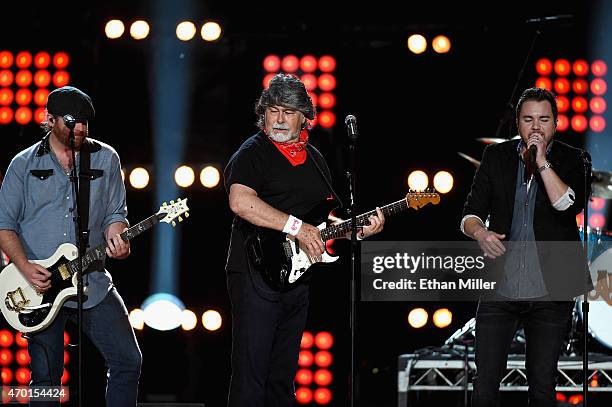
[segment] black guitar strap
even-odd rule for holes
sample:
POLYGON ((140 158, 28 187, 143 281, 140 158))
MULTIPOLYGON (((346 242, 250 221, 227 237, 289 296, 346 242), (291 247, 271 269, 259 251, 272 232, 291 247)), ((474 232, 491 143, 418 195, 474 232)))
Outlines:
POLYGON ((310 154, 313 159, 312 161, 318 171, 324 180, 327 186, 334 198, 338 203, 338 207, 341 208, 343 207, 342 201, 336 193, 332 186, 332 184, 328 174, 324 171, 323 171, 322 167, 325 166, 321 153, 313 146, 308 143, 306 147, 310 154))
POLYGON ((89 218, 90 190, 90 181, 103 175, 103 170, 90 169, 90 160, 91 152, 100 150, 100 145, 90 140, 85 140, 80 153, 79 186, 79 207, 81 212, 80 223, 81 236, 79 236, 80 243, 83 245, 79 247, 89 247, 89 228, 88 230, 89 218))

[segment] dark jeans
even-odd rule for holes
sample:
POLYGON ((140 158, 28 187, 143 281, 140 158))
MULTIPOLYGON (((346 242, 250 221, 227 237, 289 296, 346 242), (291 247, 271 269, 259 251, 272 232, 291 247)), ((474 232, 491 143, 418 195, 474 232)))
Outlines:
POLYGON ((232 307, 232 375, 228 400, 228 407, 293 407, 295 403, 294 379, 296 372, 301 339, 306 320, 309 301, 309 285, 300 284, 289 292, 276 293, 267 288, 257 273, 251 274, 247 272, 228 272, 228 286, 232 307))
POLYGON ((477 372, 472 399, 472 407, 499 406, 500 402, 499 391, 500 382, 506 370, 507 357, 514 335, 520 323, 524 328, 526 342, 526 368, 529 387, 528 393, 529 407, 557 406, 555 390, 558 358, 568 329, 568 325, 574 302, 528 301, 480 301, 478 307, 476 321, 476 347, 475 351, 477 372))
MULTIPOLYGON (((132 328, 129 322, 127 310, 120 295, 113 288, 99 304, 83 311, 83 330, 103 356, 107 367, 106 406, 113 407, 136 406, 138 383, 141 365, 141 353, 132 328)), ((39 333, 31 335, 28 344, 28 350, 31 357, 31 386, 58 386, 62 375, 64 351, 63 338, 66 321, 70 319, 76 322, 76 310, 63 307, 54 321, 48 328, 39 333)), ((32 402, 31 406, 59 406, 59 403, 41 402, 32 402)), ((90 395, 86 398, 97 401, 98 396, 90 395)), ((76 401, 76 394, 70 394, 71 401, 76 401)), ((99 405, 90 401, 84 400, 85 404, 99 405)))

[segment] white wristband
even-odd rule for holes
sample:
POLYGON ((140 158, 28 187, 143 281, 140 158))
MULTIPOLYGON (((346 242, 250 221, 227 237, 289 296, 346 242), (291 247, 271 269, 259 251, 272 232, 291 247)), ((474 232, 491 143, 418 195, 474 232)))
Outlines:
POLYGON ((296 237, 301 227, 303 222, 299 219, 289 214, 289 218, 286 223, 283 229, 283 233, 285 233, 289 234, 296 237))

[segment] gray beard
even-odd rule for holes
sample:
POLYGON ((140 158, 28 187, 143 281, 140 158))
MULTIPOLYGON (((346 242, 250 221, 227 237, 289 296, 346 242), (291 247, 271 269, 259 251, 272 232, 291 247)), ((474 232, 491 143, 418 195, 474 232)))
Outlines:
POLYGON ((297 140, 299 136, 299 132, 295 133, 286 133, 288 134, 276 133, 273 129, 271 133, 269 136, 273 141, 281 143, 285 143, 292 140, 297 140))

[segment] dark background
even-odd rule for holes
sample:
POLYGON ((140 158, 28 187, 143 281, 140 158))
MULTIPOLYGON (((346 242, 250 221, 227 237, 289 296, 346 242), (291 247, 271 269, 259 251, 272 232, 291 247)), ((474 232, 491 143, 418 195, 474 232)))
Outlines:
MULTIPOLYGON (((174 1, 168 19, 216 20, 223 26, 223 38, 212 44, 197 39, 177 46, 177 53, 186 55, 192 70, 184 163, 216 162, 221 169, 243 140, 255 132, 253 105, 260 92, 263 75, 262 60, 267 54, 331 54, 337 58, 336 125, 332 130, 314 129, 310 139, 327 157, 338 190, 346 200, 345 170, 348 164, 348 146, 342 120, 349 113, 357 116, 360 134, 357 202, 364 211, 402 198, 407 192, 406 178, 412 170, 422 169, 431 176, 442 169, 452 172, 456 184, 439 205, 408 212, 388 220, 378 240, 463 240, 458 228, 462 206, 474 173, 474 166, 456 154, 459 150, 479 159, 484 145, 475 138, 493 137, 509 100, 516 83, 519 91, 534 84, 536 58, 590 58, 590 18, 598 9, 596 2, 533 1, 489 2, 487 6, 452 3, 379 1, 366 5, 326 2, 241 4, 217 1, 197 4, 189 12, 183 1, 174 1), (420 32, 430 39, 437 34, 449 35, 453 45, 450 54, 410 54, 405 45, 409 33, 420 32), (572 14, 571 23, 544 25, 522 78, 518 77, 537 27, 525 23, 526 18, 572 14)), ((155 35, 139 43, 128 36, 111 42, 104 35, 104 23, 114 17, 128 23, 140 17, 151 22, 150 1, 73 3, 10 6, 0 28, 0 48, 16 52, 22 50, 66 51, 71 55, 71 84, 84 90, 93 98, 98 117, 90 124, 90 135, 115 146, 125 167, 153 164, 152 103, 157 99, 150 86, 150 56, 156 49, 155 35)), ((179 298, 198 315, 209 306, 219 310, 226 324, 214 334, 203 330, 160 332, 147 328, 137 333, 144 357, 140 394, 141 401, 171 399, 223 406, 229 378, 231 323, 225 284, 224 262, 232 218, 222 186, 210 191, 193 186, 182 193, 190 199, 191 218, 174 230, 182 240, 174 271, 179 277, 179 298)), ((396 402, 397 356, 427 346, 437 346, 474 315, 474 303, 363 303, 359 305, 358 359, 362 405, 391 406, 396 402), (417 304, 431 312, 443 306, 453 311, 453 323, 446 329, 428 326, 418 331, 407 326, 407 313, 417 304)), ((345 405, 349 361, 348 298, 350 268, 345 254, 333 271, 313 279, 308 329, 315 332, 327 330, 334 334, 334 405, 345 405)), ((149 294, 154 230, 132 242, 132 255, 126 260, 107 265, 129 309, 138 308, 149 294)), ((0 126, 0 168, 4 171, 13 155, 38 140, 42 133, 34 124, 0 126)), ((128 205, 132 223, 149 216, 159 205, 151 188, 138 192, 128 186, 128 205)), ((103 396, 103 360, 90 348, 87 353, 86 391, 103 396)), ((568 132, 558 138, 579 147, 584 145, 585 135, 568 132)), ((515 130, 505 125, 500 137, 514 136, 515 130)), ((347 243, 338 243, 337 251, 347 254, 347 243)))

